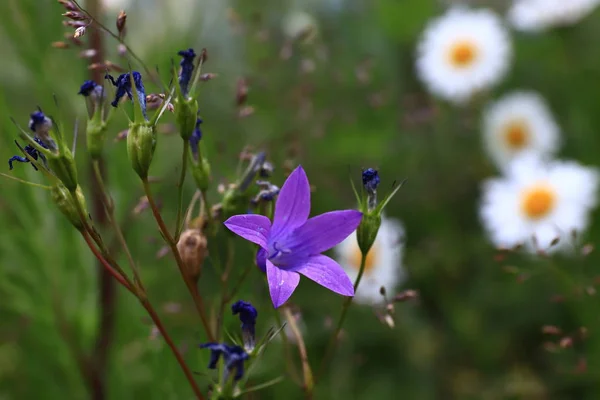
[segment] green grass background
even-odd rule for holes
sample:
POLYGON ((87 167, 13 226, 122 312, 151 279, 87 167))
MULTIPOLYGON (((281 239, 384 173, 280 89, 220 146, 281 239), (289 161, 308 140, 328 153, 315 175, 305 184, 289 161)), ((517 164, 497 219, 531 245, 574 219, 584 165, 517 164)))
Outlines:
MULTIPOLYGON (((382 178, 381 192, 391 189, 393 180, 409 179, 387 209, 387 215, 403 220, 407 234, 403 266, 407 277, 397 290, 412 288, 421 294, 417 301, 396 305, 395 330, 380 323, 371 308, 356 305, 349 312, 344 339, 325 378, 315 387, 317 399, 600 399, 600 333, 598 296, 585 293, 598 273, 598 256, 537 258, 515 253, 499 261, 477 217, 481 181, 498 173, 482 151, 480 136, 480 110, 487 100, 514 89, 535 89, 546 97, 562 129, 564 142, 560 157, 600 166, 600 13, 596 12, 575 27, 536 34, 511 33, 516 57, 504 83, 469 107, 458 109, 431 98, 414 76, 414 48, 425 23, 444 8, 434 0, 242 1, 136 1, 128 8, 128 41, 148 65, 167 72, 179 49, 208 47, 209 57, 205 70, 220 76, 201 87, 200 99, 205 143, 214 172, 213 183, 234 181, 238 154, 246 144, 265 149, 278 168, 272 181, 282 184, 284 160, 303 164, 313 185, 313 214, 355 206, 348 177, 358 180, 361 167, 378 167, 382 178), (305 10, 315 17, 319 35, 309 43, 294 43, 292 57, 284 61, 279 54, 285 42, 280 25, 291 10, 305 10), (576 337, 572 348, 547 351, 546 342, 557 342, 562 336, 544 335, 540 329, 546 324, 559 326, 567 335, 587 327, 586 340, 576 337), (234 103, 236 80, 243 75, 250 84, 248 103, 257 109, 249 118, 238 120, 234 103), (361 84, 355 71, 369 64, 370 82, 361 84), (303 72, 303 60, 314 61, 314 72, 303 72), (550 302, 557 293, 565 296, 564 302, 550 302), (505 273, 506 266, 516 267, 518 274, 505 273)), ((82 241, 50 201, 48 193, 8 180, 0 183, 0 399, 82 399, 90 397, 70 349, 73 344, 87 350, 93 347, 99 317, 97 277, 94 260, 82 241)), ((52 94, 56 94, 66 126, 85 120, 85 105, 76 94, 88 71, 76 50, 57 50, 49 44, 62 39, 61 7, 53 0, 5 0, 0 3, 0 160, 6 160, 18 151, 12 142, 18 134, 9 117, 26 127, 30 112, 39 106, 56 116, 52 94)), ((127 220, 126 236, 141 267, 151 298, 194 371, 205 371, 208 355, 195 347, 205 337, 171 257, 155 258, 162 241, 149 212, 132 218, 131 211, 143 191, 127 160, 125 144, 107 140, 108 179, 121 222, 127 220), (179 312, 167 312, 169 303, 181 304, 179 312)), ((108 398, 187 399, 193 396, 174 358, 160 339, 152 339, 149 320, 135 299, 120 289, 116 309, 116 332, 110 348, 107 382, 108 398)), ((304 278, 291 301, 302 310, 309 358, 317 369, 330 334, 325 321, 338 315, 343 300, 304 278)), ((162 179, 155 187, 170 226, 174 224, 180 144, 177 136, 161 136, 151 174, 162 179)), ((254 272, 240 296, 259 306, 259 335, 274 324, 266 287, 259 274, 254 272)), ((284 370, 281 343, 274 342, 249 380, 255 384, 280 376, 284 370)), ((257 399, 303 398, 302 390, 288 380, 250 396, 257 399)), ((84 141, 80 140, 77 155, 82 185, 89 199, 90 181, 84 141)), ((216 299, 217 277, 208 265, 199 284, 207 299, 216 299)), ((238 239, 235 273, 252 261, 250 248, 238 239)), ((599 214, 594 212, 590 231, 581 237, 582 243, 596 244, 600 238, 599 214)), ((33 168, 18 163, 13 175, 32 181, 42 181, 33 168)), ((120 113, 109 130, 109 139, 127 126, 120 113)), ((127 65, 116 55, 116 42, 107 40, 110 60, 127 65)), ((227 314, 225 327, 234 334, 239 329, 237 319, 227 314)), ((103 21, 113 27, 116 10, 107 10, 103 21)), ((195 187, 189 178, 184 192, 189 200, 195 187)), ((502 13, 503 1, 492 4, 502 13)), ((199 377, 205 390, 207 379, 199 377)), ((147 82, 148 91, 158 90, 147 82)))

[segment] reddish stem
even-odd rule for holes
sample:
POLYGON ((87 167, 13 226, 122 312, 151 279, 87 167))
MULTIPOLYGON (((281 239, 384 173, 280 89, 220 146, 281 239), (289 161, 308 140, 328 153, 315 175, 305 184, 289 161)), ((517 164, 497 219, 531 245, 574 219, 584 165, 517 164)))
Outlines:
MULTIPOLYGON (((155 325, 167 343, 187 378, 197 398, 203 400, 204 398, 197 384, 191 371, 185 362, 180 352, 169 335, 156 312, 147 299, 137 297, 152 319, 155 325)), ((98 260, 115 279, 116 279, 133 294, 136 295, 134 290, 125 280, 106 260, 94 245, 92 240, 87 232, 82 232, 82 235, 94 255, 98 260)))

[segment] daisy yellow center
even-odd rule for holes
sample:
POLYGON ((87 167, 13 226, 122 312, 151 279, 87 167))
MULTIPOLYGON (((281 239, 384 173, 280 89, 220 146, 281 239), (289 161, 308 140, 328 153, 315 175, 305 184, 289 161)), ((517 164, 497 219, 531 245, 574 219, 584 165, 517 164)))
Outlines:
MULTIPOLYGON (((378 262, 378 244, 374 243, 367 255, 365 262, 365 266, 364 273, 368 275, 378 262)), ((351 266, 355 268, 358 272, 360 269, 362 254, 357 244, 353 249, 350 261, 351 266)))
POLYGON ((547 216, 554 208, 556 204, 556 193, 552 188, 547 185, 540 184, 532 187, 523 192, 521 202, 521 208, 524 214, 530 219, 536 220, 547 216))
POLYGON ((449 52, 449 59, 452 65, 459 68, 464 68, 470 66, 475 60, 477 58, 478 52, 476 45, 472 41, 466 40, 461 40, 452 45, 449 52))
POLYGON ((526 124, 522 121, 514 121, 507 124, 504 130, 504 137, 509 147, 514 150, 519 150, 526 146, 529 140, 529 133, 526 124))

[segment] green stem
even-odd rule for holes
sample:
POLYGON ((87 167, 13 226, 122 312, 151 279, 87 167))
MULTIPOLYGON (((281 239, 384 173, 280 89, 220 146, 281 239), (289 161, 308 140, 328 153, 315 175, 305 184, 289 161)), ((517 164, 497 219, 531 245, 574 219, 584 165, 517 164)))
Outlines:
MULTIPOLYGON (((337 346, 339 334, 341 330, 349 308, 352 303, 353 297, 348 297, 344 302, 341 314, 336 327, 330 338, 324 357, 316 377, 315 378, 315 384, 323 373, 331 357, 337 346)), ((356 292, 363 275, 366 264, 366 258, 367 254, 363 253, 361 257, 361 262, 359 272, 354 284, 354 291, 356 292)))
POLYGON ((178 184, 178 205, 176 221, 175 234, 175 241, 178 241, 182 230, 182 226, 181 222, 182 218, 183 202, 183 188, 186 175, 187 167, 187 163, 188 157, 187 155, 189 147, 189 140, 184 140, 182 155, 182 164, 181 171, 178 184))
POLYGON ((215 338, 210 328, 207 317, 206 318, 204 303, 202 297, 198 291, 196 284, 190 276, 177 248, 177 243, 171 235, 164 221, 154 200, 149 183, 147 179, 142 180, 144 190, 152 211, 154 217, 156 221, 160 231, 165 239, 175 259, 183 280, 193 300, 205 331, 210 342, 214 342, 215 338))

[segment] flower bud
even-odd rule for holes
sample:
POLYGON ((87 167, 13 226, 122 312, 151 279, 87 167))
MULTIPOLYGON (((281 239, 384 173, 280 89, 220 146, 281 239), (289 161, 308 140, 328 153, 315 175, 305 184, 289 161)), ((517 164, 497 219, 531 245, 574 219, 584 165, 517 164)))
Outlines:
POLYGON ((186 229, 181 235, 177 244, 177 248, 191 278, 196 282, 197 282, 201 274, 203 262, 208 253, 207 246, 207 239, 199 229, 186 229))
POLYGON ((73 197, 67 187, 59 183, 51 189, 51 196, 52 200, 56 205, 62 214, 66 216, 76 229, 80 230, 80 231, 84 229, 84 224, 80 217, 78 207, 82 209, 84 215, 87 215, 85 198, 79 186, 78 185, 75 191, 75 196, 80 205, 77 205, 74 201, 73 197))
POLYGON ((381 225, 381 215, 378 213, 364 213, 360 224, 357 229, 357 241, 362 254, 368 254, 368 253, 376 239, 378 231, 381 225))
POLYGON ((197 118, 198 108, 197 100, 194 99, 190 100, 186 100, 182 97, 177 99, 175 110, 176 123, 181 137, 185 140, 189 140, 195 130, 197 118))
POLYGON ((88 152, 93 160, 99 159, 102 155, 105 139, 106 124, 96 118, 93 118, 88 121, 86 131, 88 152))
POLYGON ((48 158, 48 166, 70 192, 74 192, 78 186, 78 182, 77 171, 72 151, 67 147, 61 144, 59 153, 48 158))
POLYGON ((191 163, 190 169, 191 169, 193 177, 199 190, 204 191, 208 189, 210 182, 210 178, 211 170, 209 162, 206 158, 202 158, 196 163, 191 163))
POLYGON ((142 180, 146 179, 148 175, 148 172, 154 153, 156 147, 157 137, 155 126, 147 122, 135 122, 130 124, 130 128, 127 137, 127 151, 132 167, 142 180))
POLYGON ((227 220, 230 217, 234 215, 244 214, 247 213, 248 207, 251 201, 252 197, 248 192, 244 192, 240 191, 238 187, 234 186, 227 189, 223 196, 221 214, 223 220, 227 220))

